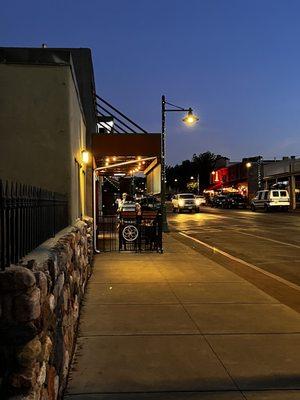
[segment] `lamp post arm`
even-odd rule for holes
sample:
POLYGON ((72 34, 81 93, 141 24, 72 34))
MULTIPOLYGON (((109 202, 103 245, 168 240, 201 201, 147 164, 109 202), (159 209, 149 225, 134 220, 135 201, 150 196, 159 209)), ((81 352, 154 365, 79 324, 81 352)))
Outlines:
POLYGON ((187 112, 191 111, 191 109, 165 109, 165 112, 187 112))
POLYGON ((179 111, 185 112, 192 111, 192 109, 191 108, 187 109, 184 108, 173 104, 169 102, 165 101, 165 104, 169 105, 176 108, 175 110, 173 109, 168 109, 164 111, 176 111, 181 112, 179 111))

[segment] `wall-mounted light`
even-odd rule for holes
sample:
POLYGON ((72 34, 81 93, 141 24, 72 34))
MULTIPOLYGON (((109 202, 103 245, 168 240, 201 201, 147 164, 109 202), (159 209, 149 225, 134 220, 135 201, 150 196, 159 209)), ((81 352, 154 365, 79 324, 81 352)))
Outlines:
POLYGON ((91 157, 90 153, 86 150, 82 150, 81 155, 82 161, 84 164, 88 164, 90 161, 91 157))
POLYGON ((251 162, 247 162, 246 165, 247 168, 251 168, 252 164, 251 162))

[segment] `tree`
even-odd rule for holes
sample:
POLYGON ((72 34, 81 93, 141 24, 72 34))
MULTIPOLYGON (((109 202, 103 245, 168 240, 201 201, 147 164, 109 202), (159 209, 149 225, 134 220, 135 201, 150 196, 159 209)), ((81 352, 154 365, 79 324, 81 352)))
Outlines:
POLYGON ((210 185, 210 174, 215 169, 217 164, 220 166, 225 165, 227 159, 219 155, 215 155, 209 151, 198 154, 194 154, 191 160, 185 160, 174 166, 168 166, 166 169, 166 173, 167 185, 172 192, 184 191, 188 189, 195 192, 198 190, 198 181, 199 183, 199 191, 201 192, 210 185), (194 178, 192 183, 191 177, 194 178))

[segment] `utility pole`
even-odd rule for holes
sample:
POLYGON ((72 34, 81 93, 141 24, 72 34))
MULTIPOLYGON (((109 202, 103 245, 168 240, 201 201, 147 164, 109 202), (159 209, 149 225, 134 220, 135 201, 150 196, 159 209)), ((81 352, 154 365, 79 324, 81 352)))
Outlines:
POLYGON ((166 154, 165 153, 165 130, 166 108, 166 102, 165 97, 166 96, 162 95, 161 106, 162 127, 161 144, 161 196, 162 218, 162 228, 163 232, 167 232, 169 231, 168 227, 165 198, 166 198, 166 179, 165 158, 166 154))

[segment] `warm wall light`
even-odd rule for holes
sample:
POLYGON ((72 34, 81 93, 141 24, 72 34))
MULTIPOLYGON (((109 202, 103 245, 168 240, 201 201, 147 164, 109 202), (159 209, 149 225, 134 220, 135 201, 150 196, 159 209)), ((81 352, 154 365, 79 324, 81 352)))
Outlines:
POLYGON ((252 164, 251 162, 247 162, 246 165, 247 168, 251 168, 252 164))
POLYGON ((82 157, 82 161, 84 164, 88 164, 90 161, 90 153, 86 150, 82 150, 81 155, 82 157))
POLYGON ((117 161, 115 160, 117 159, 114 155, 113 160, 113 161, 117 161))

